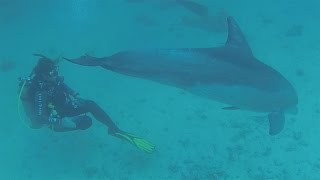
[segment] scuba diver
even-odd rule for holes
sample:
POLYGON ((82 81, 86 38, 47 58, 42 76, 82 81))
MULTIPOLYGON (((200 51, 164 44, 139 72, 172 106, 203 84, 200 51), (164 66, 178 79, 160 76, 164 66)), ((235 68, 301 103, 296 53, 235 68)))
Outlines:
POLYGON ((108 127, 108 132, 109 134, 127 141, 144 151, 150 153, 155 149, 154 145, 147 141, 133 134, 120 130, 108 115, 102 108, 93 101, 80 98, 78 93, 74 91, 65 84, 63 76, 59 76, 58 71, 57 61, 54 61, 40 54, 33 54, 36 56, 40 57, 30 76, 26 78, 20 78, 20 83, 19 100, 23 106, 26 114, 30 121, 30 128, 37 129, 46 126, 56 132, 62 132, 88 129, 92 124, 92 119, 86 114, 89 113, 97 120, 108 127))

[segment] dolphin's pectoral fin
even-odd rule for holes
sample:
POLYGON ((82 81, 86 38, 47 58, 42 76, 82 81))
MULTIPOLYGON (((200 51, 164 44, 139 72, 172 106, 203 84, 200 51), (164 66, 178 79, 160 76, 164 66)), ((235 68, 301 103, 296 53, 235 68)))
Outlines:
POLYGON ((279 111, 275 112, 273 112, 268 115, 269 123, 269 134, 271 135, 275 135, 279 133, 283 130, 285 122, 285 116, 283 112, 279 111))
POLYGON ((104 64, 104 58, 98 58, 87 55, 83 56, 82 56, 78 58, 74 59, 62 58, 70 62, 81 65, 88 66, 103 66, 104 64))

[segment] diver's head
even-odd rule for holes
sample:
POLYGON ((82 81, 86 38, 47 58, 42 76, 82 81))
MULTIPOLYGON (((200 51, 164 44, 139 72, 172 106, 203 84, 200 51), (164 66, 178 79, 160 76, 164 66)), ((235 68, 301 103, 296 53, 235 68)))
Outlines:
POLYGON ((53 78, 58 76, 57 63, 54 61, 46 57, 42 56, 38 61, 38 62, 33 71, 36 76, 41 76, 47 78, 53 78))

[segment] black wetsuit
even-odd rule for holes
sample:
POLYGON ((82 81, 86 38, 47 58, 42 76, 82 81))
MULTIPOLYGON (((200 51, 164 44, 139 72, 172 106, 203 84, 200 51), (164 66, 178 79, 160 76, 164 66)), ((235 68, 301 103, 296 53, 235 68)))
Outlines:
POLYGON ((28 117, 31 119, 31 127, 35 128, 39 128, 45 125, 49 125, 53 130, 62 132, 63 131, 68 131, 80 129, 86 129, 90 127, 92 123, 92 121, 90 117, 85 114, 87 113, 91 113, 95 119, 106 125, 109 129, 109 133, 113 133, 119 131, 118 127, 114 124, 110 117, 92 100, 87 100, 79 98, 75 95, 76 93, 66 85, 63 81, 63 77, 56 77, 55 79, 47 80, 41 77, 36 76, 31 79, 27 81, 25 91, 21 97, 22 101, 28 117), (71 117, 76 126, 75 128, 65 127, 62 123, 65 117, 71 117), (52 113, 54 109, 56 113, 52 113))

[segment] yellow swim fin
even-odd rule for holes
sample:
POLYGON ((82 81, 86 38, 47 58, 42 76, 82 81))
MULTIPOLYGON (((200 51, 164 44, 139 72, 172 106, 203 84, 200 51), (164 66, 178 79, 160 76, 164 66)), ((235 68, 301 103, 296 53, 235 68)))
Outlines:
POLYGON ((152 153, 154 151, 155 147, 153 144, 146 140, 136 135, 129 133, 121 131, 122 132, 117 132, 113 134, 113 135, 117 137, 125 140, 129 142, 138 148, 148 153, 152 153))

